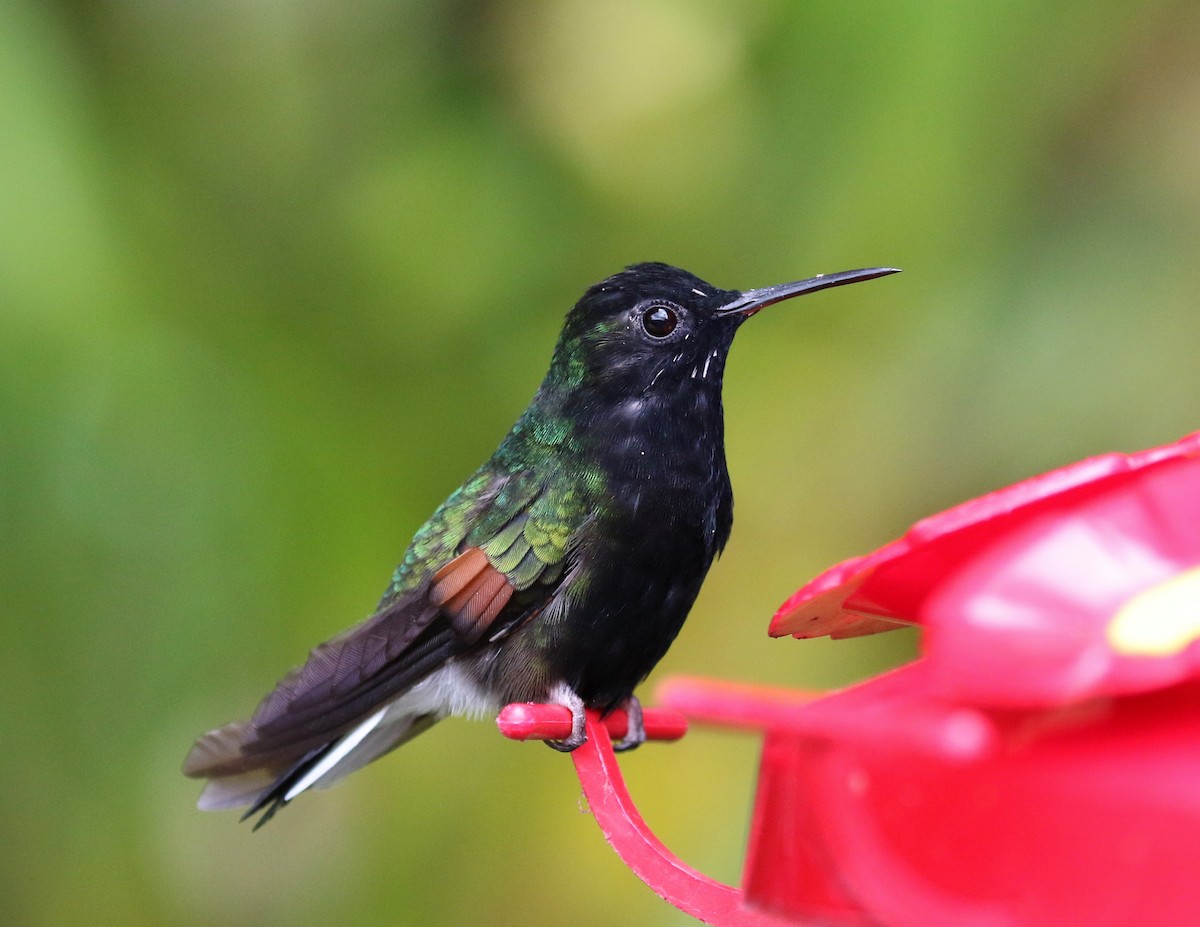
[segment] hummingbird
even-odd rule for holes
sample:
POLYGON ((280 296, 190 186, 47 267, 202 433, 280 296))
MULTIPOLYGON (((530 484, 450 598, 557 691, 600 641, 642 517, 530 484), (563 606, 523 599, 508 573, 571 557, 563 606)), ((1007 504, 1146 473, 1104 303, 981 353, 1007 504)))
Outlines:
POLYGON ((744 292, 721 289, 668 264, 641 262, 588 288, 566 317, 547 373, 530 404, 489 459, 446 499, 414 537, 372 616, 317 647, 262 700, 251 718, 212 731, 198 738, 184 762, 184 775, 209 780, 197 804, 204 810, 249 806, 242 820, 261 812, 255 829, 309 788, 325 788, 452 715, 483 717, 511 702, 537 701, 563 704, 572 714, 571 734, 548 745, 567 752, 585 743, 585 709, 628 711, 628 733, 615 747, 633 749, 646 738, 635 688, 661 659, 679 632, 713 560, 724 548, 732 527, 733 497, 725 459, 722 385, 727 355, 739 326, 767 306, 811 292, 897 273, 895 267, 852 270, 744 292))

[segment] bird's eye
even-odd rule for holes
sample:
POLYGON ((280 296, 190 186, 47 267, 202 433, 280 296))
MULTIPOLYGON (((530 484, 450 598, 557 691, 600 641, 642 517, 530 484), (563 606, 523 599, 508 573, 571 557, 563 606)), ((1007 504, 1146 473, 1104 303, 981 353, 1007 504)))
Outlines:
POLYGON ((647 334, 654 338, 664 338, 670 335, 675 329, 679 321, 678 314, 671 308, 661 305, 657 305, 646 309, 641 316, 642 325, 647 334))

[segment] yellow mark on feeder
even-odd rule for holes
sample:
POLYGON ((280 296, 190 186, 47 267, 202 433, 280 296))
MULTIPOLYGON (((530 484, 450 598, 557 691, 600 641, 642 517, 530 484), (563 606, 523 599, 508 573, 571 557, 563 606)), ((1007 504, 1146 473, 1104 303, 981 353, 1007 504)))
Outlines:
POLYGON ((1107 639, 1117 653, 1128 656, 1145 657, 1164 657, 1177 654, 1200 637, 1200 567, 1194 567, 1143 591, 1124 604, 1108 624, 1107 639))

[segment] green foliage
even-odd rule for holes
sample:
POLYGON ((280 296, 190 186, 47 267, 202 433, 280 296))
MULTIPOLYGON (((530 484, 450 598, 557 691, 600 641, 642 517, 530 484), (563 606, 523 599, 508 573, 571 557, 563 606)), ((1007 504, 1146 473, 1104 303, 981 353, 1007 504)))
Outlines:
MULTIPOLYGON (((0 7, 0 605, 5 624, 0 891, 8 924, 687 924, 635 882, 576 808, 569 761, 547 750, 504 743, 488 724, 449 723, 333 791, 304 799, 260 833, 192 808, 198 787, 177 772, 193 735, 252 709, 258 697, 311 646, 367 614, 417 525, 494 449, 541 380, 562 315, 585 287, 634 260, 665 260, 739 290, 869 264, 902 266, 903 276, 813 296, 766 312, 738 337, 726 376, 727 444, 738 514, 732 541, 657 677, 685 672, 815 688, 844 683, 904 659, 914 642, 904 635, 837 644, 766 640, 772 608, 824 566, 887 541, 918 516, 1085 454, 1168 441, 1198 426, 1200 175, 1195 154, 1200 12, 1186 2, 804 3, 673 0, 494 4, 215 0, 202 3, 9 0, 0 7)), ((648 747, 623 762, 653 827, 692 863, 736 881, 755 759, 752 741, 700 731, 675 747, 648 747)))

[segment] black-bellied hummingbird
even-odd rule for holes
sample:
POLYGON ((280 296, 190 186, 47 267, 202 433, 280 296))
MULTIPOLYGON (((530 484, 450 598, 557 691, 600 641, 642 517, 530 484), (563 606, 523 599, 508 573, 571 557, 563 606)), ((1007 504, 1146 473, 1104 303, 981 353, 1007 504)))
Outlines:
POLYGON ((722 290, 670 265, 643 262, 592 286, 568 313, 547 374, 531 403, 491 457, 444 502, 415 536, 373 616, 318 647, 262 701, 251 719, 208 732, 195 743, 184 764, 185 775, 209 780, 198 805, 205 810, 250 805, 245 817, 264 811, 256 827, 309 787, 324 787, 397 747, 449 715, 492 715, 510 701, 550 701, 572 711, 572 733, 551 746, 570 751, 585 742, 585 708, 629 711, 629 733, 616 746, 629 749, 645 739, 635 688, 663 656, 680 630, 715 556, 723 549, 731 531, 733 498, 725 459, 722 384, 727 353, 741 324, 764 307, 803 294, 895 273, 893 267, 853 270, 745 292, 722 290))

